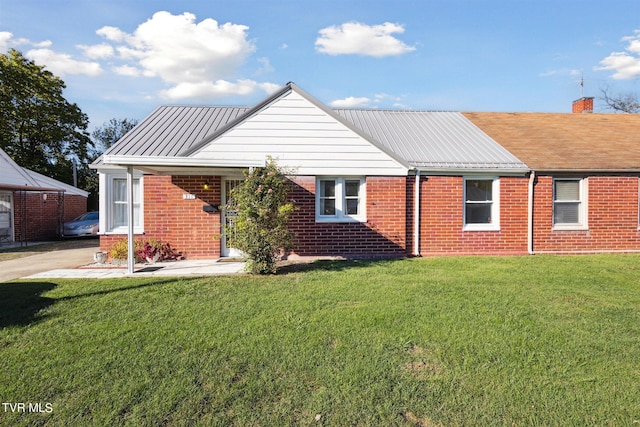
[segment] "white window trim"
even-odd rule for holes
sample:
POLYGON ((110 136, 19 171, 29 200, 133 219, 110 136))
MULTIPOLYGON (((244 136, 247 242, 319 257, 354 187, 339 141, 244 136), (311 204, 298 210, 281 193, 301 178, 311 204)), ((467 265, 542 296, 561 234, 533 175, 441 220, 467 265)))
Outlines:
POLYGON ((580 178, 572 178, 568 177, 566 178, 553 178, 552 189, 552 221, 553 223, 552 230, 556 230, 560 231, 565 230, 588 230, 588 177, 580 178), (555 181, 579 181, 579 199, 580 203, 579 212, 579 223, 555 223, 555 206, 556 200, 555 187, 556 189, 555 181))
POLYGON ((339 177, 329 176, 321 176, 316 178, 315 204, 316 222, 366 222, 366 178, 358 176, 354 177, 343 176, 339 177), (333 180, 336 182, 335 196, 336 204, 336 215, 320 215, 320 181, 333 180), (359 209, 360 213, 357 215, 348 215, 344 213, 344 208, 346 204, 344 191, 345 185, 345 181, 350 181, 353 180, 360 180, 359 193, 359 209))
MULTIPOLYGON (((100 226, 101 234, 105 235, 116 234, 128 234, 128 226, 113 227, 111 221, 113 210, 113 184, 115 179, 126 179, 128 175, 125 172, 121 173, 100 173, 100 226)), ((144 180, 142 174, 134 171, 133 180, 140 179, 140 192, 139 213, 140 211, 139 225, 134 227, 134 234, 144 234, 144 180)))
POLYGON ((15 239, 15 228, 14 215, 15 211, 14 198, 13 192, 7 191, 0 191, 1 195, 9 196, 9 208, 8 215, 9 223, 7 228, 9 229, 9 237, 13 242, 15 239))
POLYGON ((499 177, 491 176, 468 176, 463 178, 463 198, 462 203, 463 223, 463 231, 500 231, 500 181, 499 177), (466 203, 467 199, 466 192, 466 184, 467 180, 492 180, 492 201, 491 214, 492 222, 489 224, 466 224, 466 203))

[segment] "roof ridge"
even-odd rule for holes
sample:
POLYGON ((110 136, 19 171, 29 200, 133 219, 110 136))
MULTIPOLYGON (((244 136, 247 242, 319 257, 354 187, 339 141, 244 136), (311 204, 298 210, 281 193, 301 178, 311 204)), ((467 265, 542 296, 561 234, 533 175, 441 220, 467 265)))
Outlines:
POLYGON ((404 109, 382 108, 331 108, 331 110, 336 111, 369 111, 376 112, 374 111, 387 112, 414 113, 460 113, 460 111, 452 110, 432 110, 410 109, 404 109))
POLYGON ((246 105, 197 105, 175 104, 162 104, 156 108, 235 108, 248 109, 253 107, 246 105))

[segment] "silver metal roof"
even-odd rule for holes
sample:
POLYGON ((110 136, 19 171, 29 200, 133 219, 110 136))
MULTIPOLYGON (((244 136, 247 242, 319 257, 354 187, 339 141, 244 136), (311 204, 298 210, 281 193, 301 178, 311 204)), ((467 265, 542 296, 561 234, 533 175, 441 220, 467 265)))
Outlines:
POLYGON ((335 112, 383 146, 405 160, 413 167, 431 169, 527 169, 526 165, 483 132, 459 112, 382 110, 337 109, 335 112))
MULTIPOLYGON (((342 109, 331 110, 324 107, 327 112, 343 122, 382 150, 413 167, 425 170, 513 170, 524 171, 528 169, 526 165, 482 131, 460 113, 454 112, 342 109)), ((229 127, 233 126, 274 97, 280 96, 294 84, 290 84, 255 107, 211 107, 161 106, 109 149, 104 155, 115 156, 181 157, 187 156, 212 140, 229 127)), ((306 97, 315 101, 311 96, 301 92, 306 97)), ((103 163, 100 158, 94 165, 103 163)))
POLYGON ((249 107, 160 106, 109 149, 104 154, 109 155, 126 155, 170 157, 176 156, 181 152, 187 150, 221 127, 248 111, 249 107))

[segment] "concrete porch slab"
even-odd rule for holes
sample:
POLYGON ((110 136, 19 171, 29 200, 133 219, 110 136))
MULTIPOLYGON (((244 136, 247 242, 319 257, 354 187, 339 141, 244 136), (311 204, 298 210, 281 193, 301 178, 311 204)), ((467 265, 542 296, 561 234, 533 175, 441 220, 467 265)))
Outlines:
POLYGON ((133 274, 128 274, 127 268, 111 267, 86 267, 71 269, 56 269, 30 275, 22 278, 30 279, 72 278, 111 278, 134 277, 161 276, 165 277, 220 275, 238 274, 244 272, 244 262, 221 262, 213 260, 186 260, 180 261, 153 264, 137 265, 133 274))

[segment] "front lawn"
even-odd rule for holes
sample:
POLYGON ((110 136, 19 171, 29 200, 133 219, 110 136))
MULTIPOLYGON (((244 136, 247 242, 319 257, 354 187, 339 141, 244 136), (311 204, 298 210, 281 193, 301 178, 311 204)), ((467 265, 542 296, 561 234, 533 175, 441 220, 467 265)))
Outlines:
POLYGON ((640 421, 640 255, 601 255, 597 256, 454 257, 382 261, 323 261, 268 277, 235 276, 211 278, 20 281, 0 284, 0 425, 119 426, 235 425, 239 426, 320 425, 395 425, 420 426, 637 425, 640 421))

